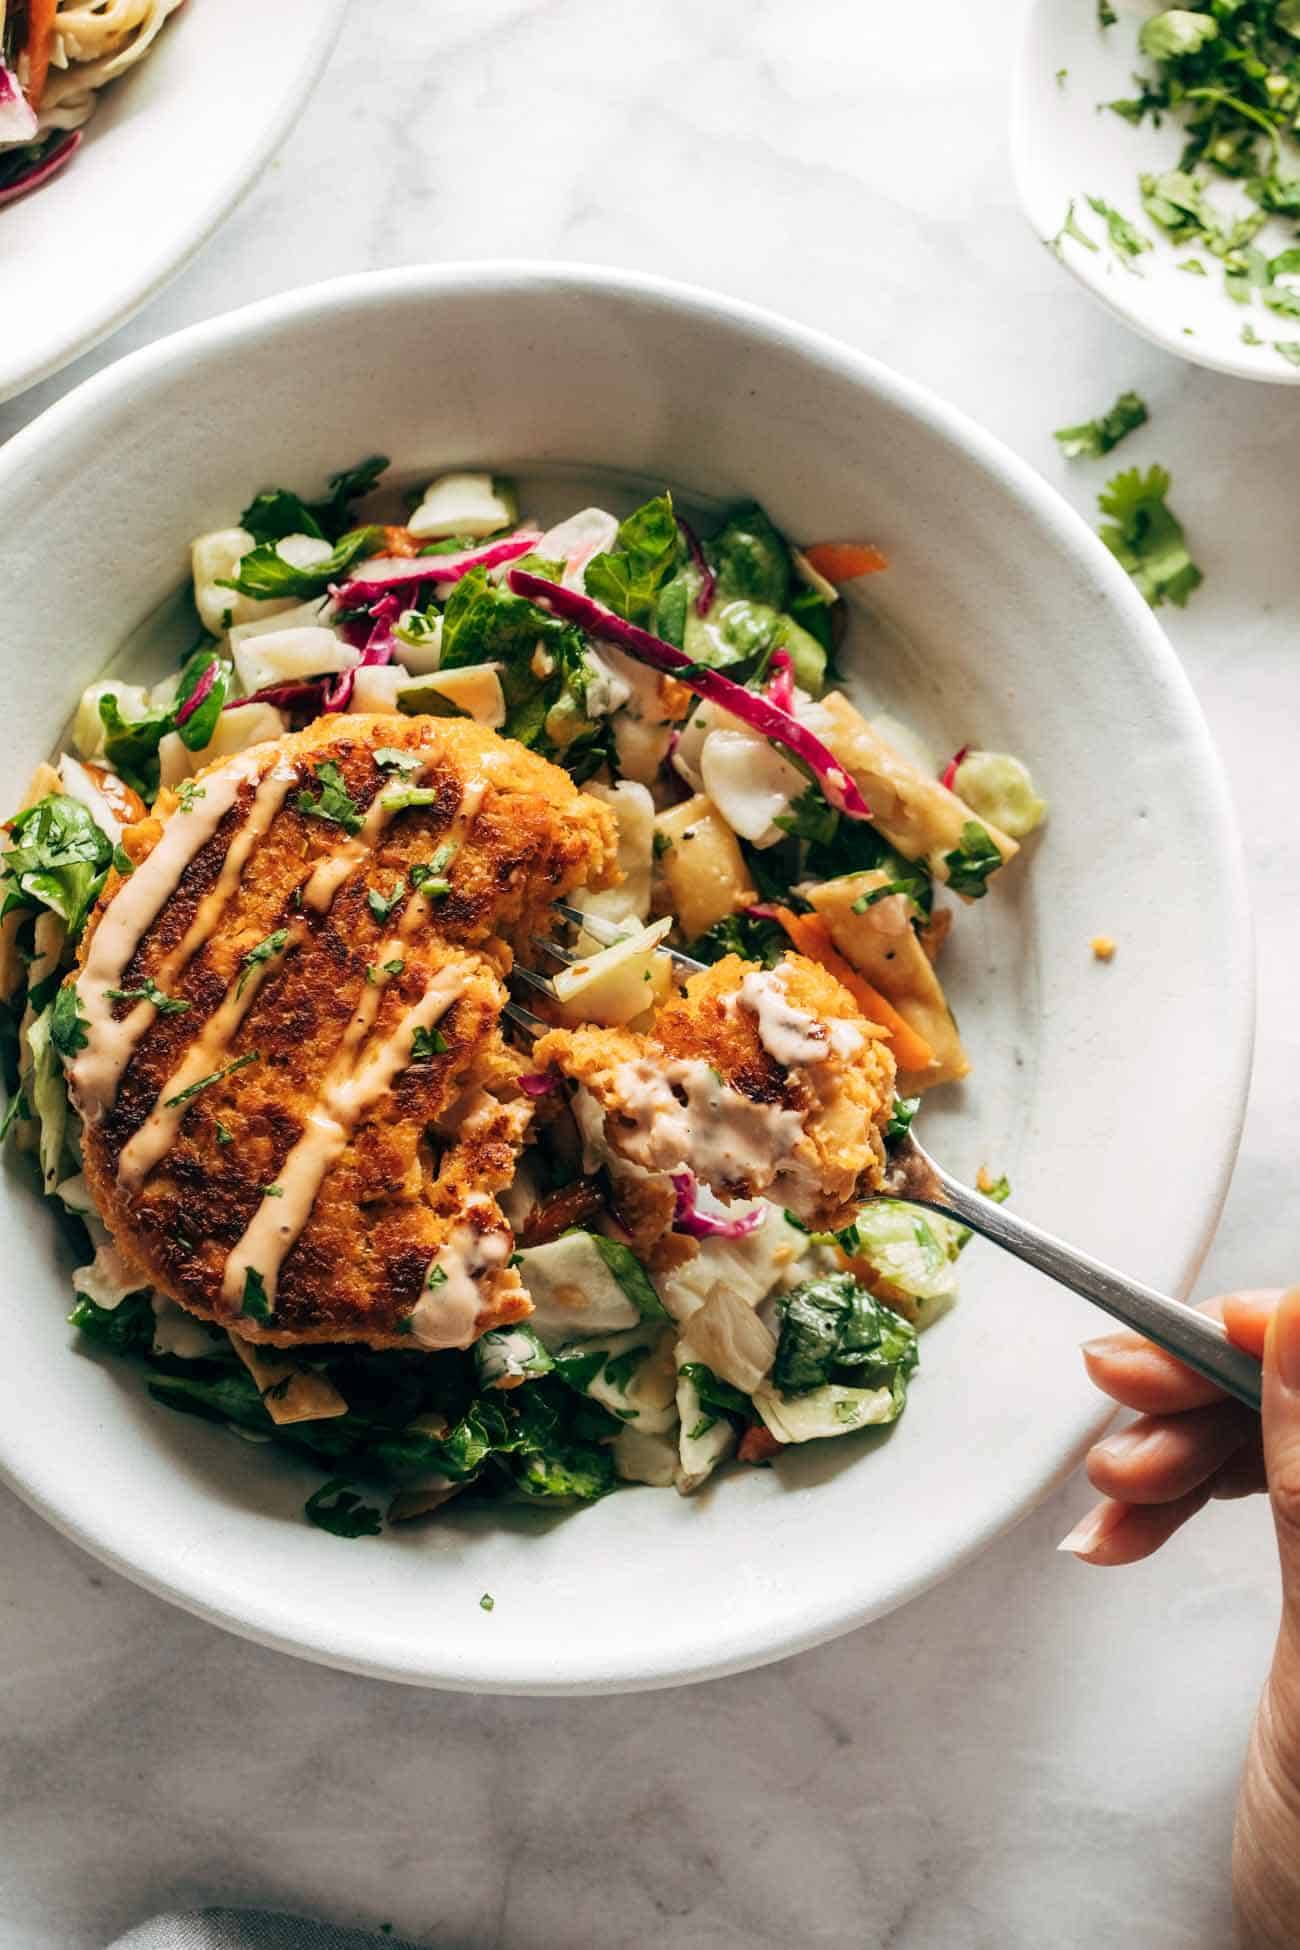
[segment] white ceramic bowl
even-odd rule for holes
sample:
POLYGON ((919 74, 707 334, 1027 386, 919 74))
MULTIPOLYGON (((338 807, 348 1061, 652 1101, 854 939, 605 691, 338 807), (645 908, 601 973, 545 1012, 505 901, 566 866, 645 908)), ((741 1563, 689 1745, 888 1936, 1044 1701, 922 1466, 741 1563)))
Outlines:
POLYGON ((0 211, 0 400, 5 400, 66 365, 128 319, 189 261, 266 165, 307 98, 337 34, 347 0, 192 0, 167 22, 148 55, 101 95, 79 151, 50 183, 0 211))
MULTIPOLYGON (((1225 292, 1221 267, 1206 251, 1173 243, 1142 212, 1138 176, 1177 168, 1183 137, 1177 117, 1165 117, 1157 128, 1148 117, 1138 128, 1098 104, 1134 95, 1134 72, 1153 67, 1138 51, 1138 34, 1143 19, 1162 10, 1163 0, 1111 0, 1119 20, 1109 28, 1100 27, 1094 0, 1030 0, 1018 53, 1012 112, 1011 157, 1021 203, 1037 235, 1045 242, 1059 236, 1071 203, 1079 225, 1098 247, 1092 250, 1068 234, 1058 241, 1059 258, 1084 286, 1134 329, 1182 358, 1224 373, 1279 385, 1300 385, 1300 368, 1274 349, 1274 341, 1300 341, 1300 321, 1275 315, 1258 305, 1242 308, 1225 292), (1105 222, 1087 206, 1089 195, 1103 199, 1132 222, 1153 245, 1130 262, 1109 247, 1105 222), (1177 268, 1191 256, 1204 262, 1209 275, 1197 276, 1177 268), (1241 333, 1248 320, 1262 344, 1246 344, 1241 333)), ((1223 210, 1251 209, 1238 187, 1216 177, 1209 200, 1223 210)), ((1294 225, 1275 218, 1258 239, 1261 247, 1275 253, 1294 242, 1294 225)))
MULTIPOLYGON (((1166 640, 1107 552, 1038 476, 958 415, 864 356, 772 316, 699 292, 606 271, 484 264, 363 276, 278 299, 151 346, 84 384, 0 451, 0 803, 8 804, 57 735, 79 688, 185 572, 189 537, 233 516, 250 490, 281 479, 315 488, 329 470, 378 448, 413 480, 459 464, 523 465, 537 496, 575 506, 575 475, 615 469, 600 490, 628 502, 628 477, 673 484, 706 501, 755 494, 794 537, 864 536, 884 546, 893 565, 854 599, 853 680, 911 719, 940 751, 969 739, 1022 753, 1053 803, 1049 828, 993 896, 961 916, 946 973, 978 1069, 972 1087, 924 1116, 925 1139, 959 1169, 1007 1169, 1018 1208, 1152 1283, 1185 1290, 1214 1227, 1236 1145, 1251 1043, 1251 941, 1231 812, 1205 726, 1166 640), (1111 967, 1093 961, 1088 940, 1103 930, 1120 942, 1111 967)), ((0 1469, 24 1498, 89 1550, 162 1595, 254 1639, 337 1665, 424 1684, 521 1692, 590 1692, 661 1685, 742 1668, 825 1639, 913 1597, 1018 1517, 1070 1469, 1103 1416, 1076 1352, 1097 1315, 979 1243, 963 1259, 963 1301, 927 1335, 908 1413, 887 1438, 811 1445, 772 1470, 728 1471, 695 1500, 635 1489, 563 1518, 447 1511, 435 1525, 344 1543, 299 1519, 312 1477, 292 1463, 150 1404, 131 1369, 73 1351, 57 1225, 13 1163, 0 1215, 7 1300, 0 1312, 0 1469)))

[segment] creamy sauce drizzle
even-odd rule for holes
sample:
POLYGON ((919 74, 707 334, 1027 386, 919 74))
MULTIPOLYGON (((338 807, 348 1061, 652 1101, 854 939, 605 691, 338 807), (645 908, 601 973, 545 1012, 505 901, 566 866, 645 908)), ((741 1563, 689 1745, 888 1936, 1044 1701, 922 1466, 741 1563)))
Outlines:
POLYGON ((264 1200, 225 1263, 222 1296, 231 1305, 242 1300, 247 1271, 260 1273, 269 1300, 274 1298, 280 1266, 305 1226, 326 1173, 344 1151, 356 1126, 385 1096, 412 1059, 412 1045, 416 1029, 432 1029, 466 989, 476 965, 458 958, 439 971, 431 980, 419 1002, 406 1012, 392 1034, 355 1065, 352 1058, 373 1024, 381 989, 368 984, 325 1081, 320 1100, 307 1115, 304 1132, 290 1151, 276 1179, 283 1196, 264 1200))
POLYGON ((705 1061, 677 1059, 660 1066, 644 1058, 618 1064, 613 1075, 620 1108, 607 1122, 610 1138, 620 1152, 645 1169, 667 1172, 688 1164, 707 1183, 724 1186, 747 1184, 757 1189, 772 1182, 804 1135, 800 1112, 754 1102, 722 1081, 705 1061))
MULTIPOLYGON (((191 810, 173 812, 152 852, 121 885, 99 923, 76 987, 86 1025, 87 1042, 69 1070, 70 1094, 84 1118, 96 1119, 110 1106, 135 1048, 156 1017, 155 1005, 142 999, 122 1020, 115 1020, 108 989, 119 988, 139 942, 177 888, 185 872, 237 800, 241 788, 257 774, 259 761, 250 753, 206 778, 202 798, 193 799, 191 810)), ((254 796, 247 819, 232 840, 217 881, 200 902, 187 933, 160 965, 153 979, 164 992, 209 937, 236 888, 251 849, 278 813, 296 773, 289 766, 278 766, 266 775, 254 796)))
POLYGON ((830 1040, 826 1026, 809 1013, 791 1003, 780 970, 753 971, 745 976, 737 993, 736 1002, 754 1015, 759 1039, 766 1053, 785 1068, 798 1067, 823 1061, 829 1052, 830 1040))
POLYGON ((513 1245, 512 1236, 506 1231, 477 1232, 470 1224, 458 1224, 434 1257, 420 1297, 410 1315, 411 1334, 418 1345, 428 1348, 465 1348, 473 1342, 481 1301, 477 1283, 488 1273, 497 1271, 509 1258, 513 1245), (438 1272, 444 1276, 430 1286, 429 1279, 438 1272))

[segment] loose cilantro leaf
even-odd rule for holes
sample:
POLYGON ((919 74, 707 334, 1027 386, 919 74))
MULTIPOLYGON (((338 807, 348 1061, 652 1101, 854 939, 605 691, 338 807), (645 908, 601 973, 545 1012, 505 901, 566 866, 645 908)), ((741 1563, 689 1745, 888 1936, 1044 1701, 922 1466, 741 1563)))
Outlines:
POLYGON ((1132 223, 1120 212, 1102 198, 1089 195, 1087 200, 1093 211, 1104 219, 1112 248, 1122 260, 1130 262, 1143 252, 1153 248, 1151 240, 1138 231, 1132 223))
POLYGON ((1117 24, 1118 16, 1113 7, 1109 4, 1109 0, 1098 0, 1097 13, 1098 25, 1104 29, 1117 24))
POLYGON ((681 549, 681 538, 670 495, 666 493, 647 502, 619 526, 617 549, 594 556, 585 567, 585 591, 619 616, 651 630, 655 628, 660 590, 677 565, 681 549))
POLYGON ((129 989, 106 989, 105 994, 113 1001, 142 1000, 149 1001, 159 1013, 165 1015, 186 1012, 192 1006, 189 1000, 166 995, 151 978, 146 978, 139 986, 129 989))
POLYGON ((361 1496, 342 1479, 331 1479, 313 1494, 304 1505, 304 1513, 313 1525, 336 1536, 349 1539, 381 1534, 383 1526, 381 1510, 363 1501, 361 1496))
POLYGON ((305 790, 297 791, 293 802, 298 811, 305 815, 340 825, 349 835, 361 831, 363 818, 359 807, 349 794, 343 774, 335 761, 327 760, 318 765, 314 775, 319 791, 314 795, 305 790))
POLYGON ((1097 253, 1099 249, 1098 243, 1083 230, 1075 214, 1075 203, 1072 198, 1067 205, 1066 215, 1061 227, 1053 238, 1049 240, 1050 246, 1058 256, 1062 256, 1061 246, 1063 237, 1069 236, 1092 252, 1097 253))
POLYGON ((773 823, 789 834, 821 847, 831 847, 835 842, 839 827, 840 816, 825 798, 819 786, 812 784, 792 802, 789 814, 777 815, 773 823))
POLYGON ((406 882, 404 877, 399 877, 389 895, 385 897, 378 889, 372 888, 367 892, 367 903, 371 912, 380 923, 385 922, 404 897, 406 890, 406 882))
POLYGON ((44 906, 63 918, 71 939, 78 937, 87 914, 103 886, 112 857, 112 847, 85 807, 65 794, 51 794, 17 815, 8 825, 12 843, 0 859, 0 885, 5 890, 0 915, 18 908, 44 906))
POLYGON ((155 1329, 155 1318, 150 1295, 146 1290, 129 1295, 112 1309, 102 1307, 85 1295, 78 1294, 75 1305, 68 1319, 85 1337, 107 1352, 117 1355, 145 1353, 152 1347, 155 1329))
POLYGON ((1172 9, 1143 21, 1139 34, 1139 47, 1142 53, 1156 59, 1172 59, 1197 52, 1208 41, 1217 37, 1219 31, 1217 21, 1210 14, 1181 9, 1172 9))
POLYGON ((373 525, 349 531, 340 538, 329 556, 304 568, 296 567, 280 553, 277 541, 262 542, 243 557, 233 578, 217 578, 218 586, 227 587, 258 600, 289 597, 303 601, 325 594, 330 583, 335 581, 359 559, 383 547, 384 529, 373 525))
POLYGON ((272 1316, 272 1307, 262 1275, 255 1268, 249 1267, 246 1272, 240 1311, 242 1315, 261 1321, 268 1321, 272 1316))
POLYGON ((1100 536, 1153 608, 1167 599, 1182 607, 1204 578, 1187 551, 1183 529, 1165 502, 1172 478, 1164 467, 1152 466, 1144 475, 1137 467, 1116 475, 1099 497, 1100 512, 1113 518, 1101 527, 1100 536))
POLYGON ((79 1051, 88 1045, 87 1020, 80 1012, 78 992, 74 983, 66 981, 58 990, 50 1020, 50 1039, 58 1053, 67 1061, 71 1061, 79 1051))
POLYGON ((959 846, 943 857, 948 868, 948 884, 955 893, 976 899, 986 894, 988 877, 1002 865, 1001 854, 982 824, 976 821, 966 821, 962 828, 959 846))
POLYGON ((414 774, 420 770, 423 762, 419 754, 398 748, 388 747, 375 748, 373 754, 374 762, 378 768, 397 772, 406 775, 414 774))
POLYGON ((774 1383, 784 1394, 798 1394, 833 1382, 866 1388, 889 1386, 894 1390, 900 1408, 918 1359, 916 1331, 906 1319, 882 1305, 847 1272, 808 1279, 776 1302, 781 1325, 773 1372, 774 1383))
POLYGON ((613 1458, 609 1450, 578 1441, 548 1450, 526 1450, 510 1457, 510 1467, 515 1489, 529 1500, 576 1502, 593 1502, 617 1487, 613 1458))
POLYGON ((416 1062, 428 1060, 434 1056, 446 1053, 450 1047, 448 1040, 440 1030, 417 1026, 412 1033, 411 1061, 416 1062))
POLYGON ((1145 403, 1133 391, 1122 394, 1107 412, 1095 419, 1078 425, 1057 430, 1053 436, 1060 445, 1065 458, 1098 458, 1109 452, 1130 432, 1147 422, 1149 415, 1145 403))
POLYGON ((259 1059, 261 1052, 251 1051, 235 1059, 228 1065, 200 1079, 173 1097, 164 1100, 164 1108, 175 1107, 187 1104, 211 1086, 259 1059))
POLYGON ((283 950, 287 943, 289 931, 286 927, 276 930, 265 938, 243 956, 240 966, 241 970, 235 990, 236 1000, 240 997, 255 968, 270 961, 283 950))
POLYGON ((690 943, 686 952, 696 960, 711 964, 730 954, 735 954, 748 961, 757 961, 765 968, 774 967, 789 949, 789 939, 780 923, 768 918, 736 913, 724 917, 690 943))

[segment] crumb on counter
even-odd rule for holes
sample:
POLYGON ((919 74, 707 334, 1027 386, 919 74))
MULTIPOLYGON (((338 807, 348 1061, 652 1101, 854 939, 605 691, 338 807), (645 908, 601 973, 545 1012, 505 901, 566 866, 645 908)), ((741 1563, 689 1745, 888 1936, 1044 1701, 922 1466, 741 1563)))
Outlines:
POLYGON ((1090 944, 1093 956, 1096 960, 1107 963, 1113 960, 1117 949, 1117 944, 1113 937, 1106 935, 1098 935, 1093 937, 1090 944))
POLYGON ((480 1608, 486 1612, 491 1612, 494 1608, 495 1601, 491 1594, 485 1592, 481 1597, 479 1601, 480 1608))

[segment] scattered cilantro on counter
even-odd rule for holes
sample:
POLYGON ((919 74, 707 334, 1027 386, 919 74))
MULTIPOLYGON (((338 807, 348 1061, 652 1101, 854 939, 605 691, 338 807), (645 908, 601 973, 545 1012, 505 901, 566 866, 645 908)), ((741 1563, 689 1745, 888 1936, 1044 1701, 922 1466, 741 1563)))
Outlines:
POLYGON ((1181 608, 1204 578, 1188 552, 1182 527, 1166 503, 1172 478, 1164 467, 1152 466, 1145 473, 1134 467, 1115 476, 1099 496, 1100 511, 1112 519, 1100 527, 1101 538, 1153 608, 1168 600, 1181 608))
POLYGON ((1124 392, 1107 412, 1097 418, 1077 425, 1056 430, 1053 437, 1060 445, 1065 458, 1099 458, 1112 450, 1129 433, 1147 422, 1149 418, 1148 410, 1142 399, 1133 392, 1124 392))

